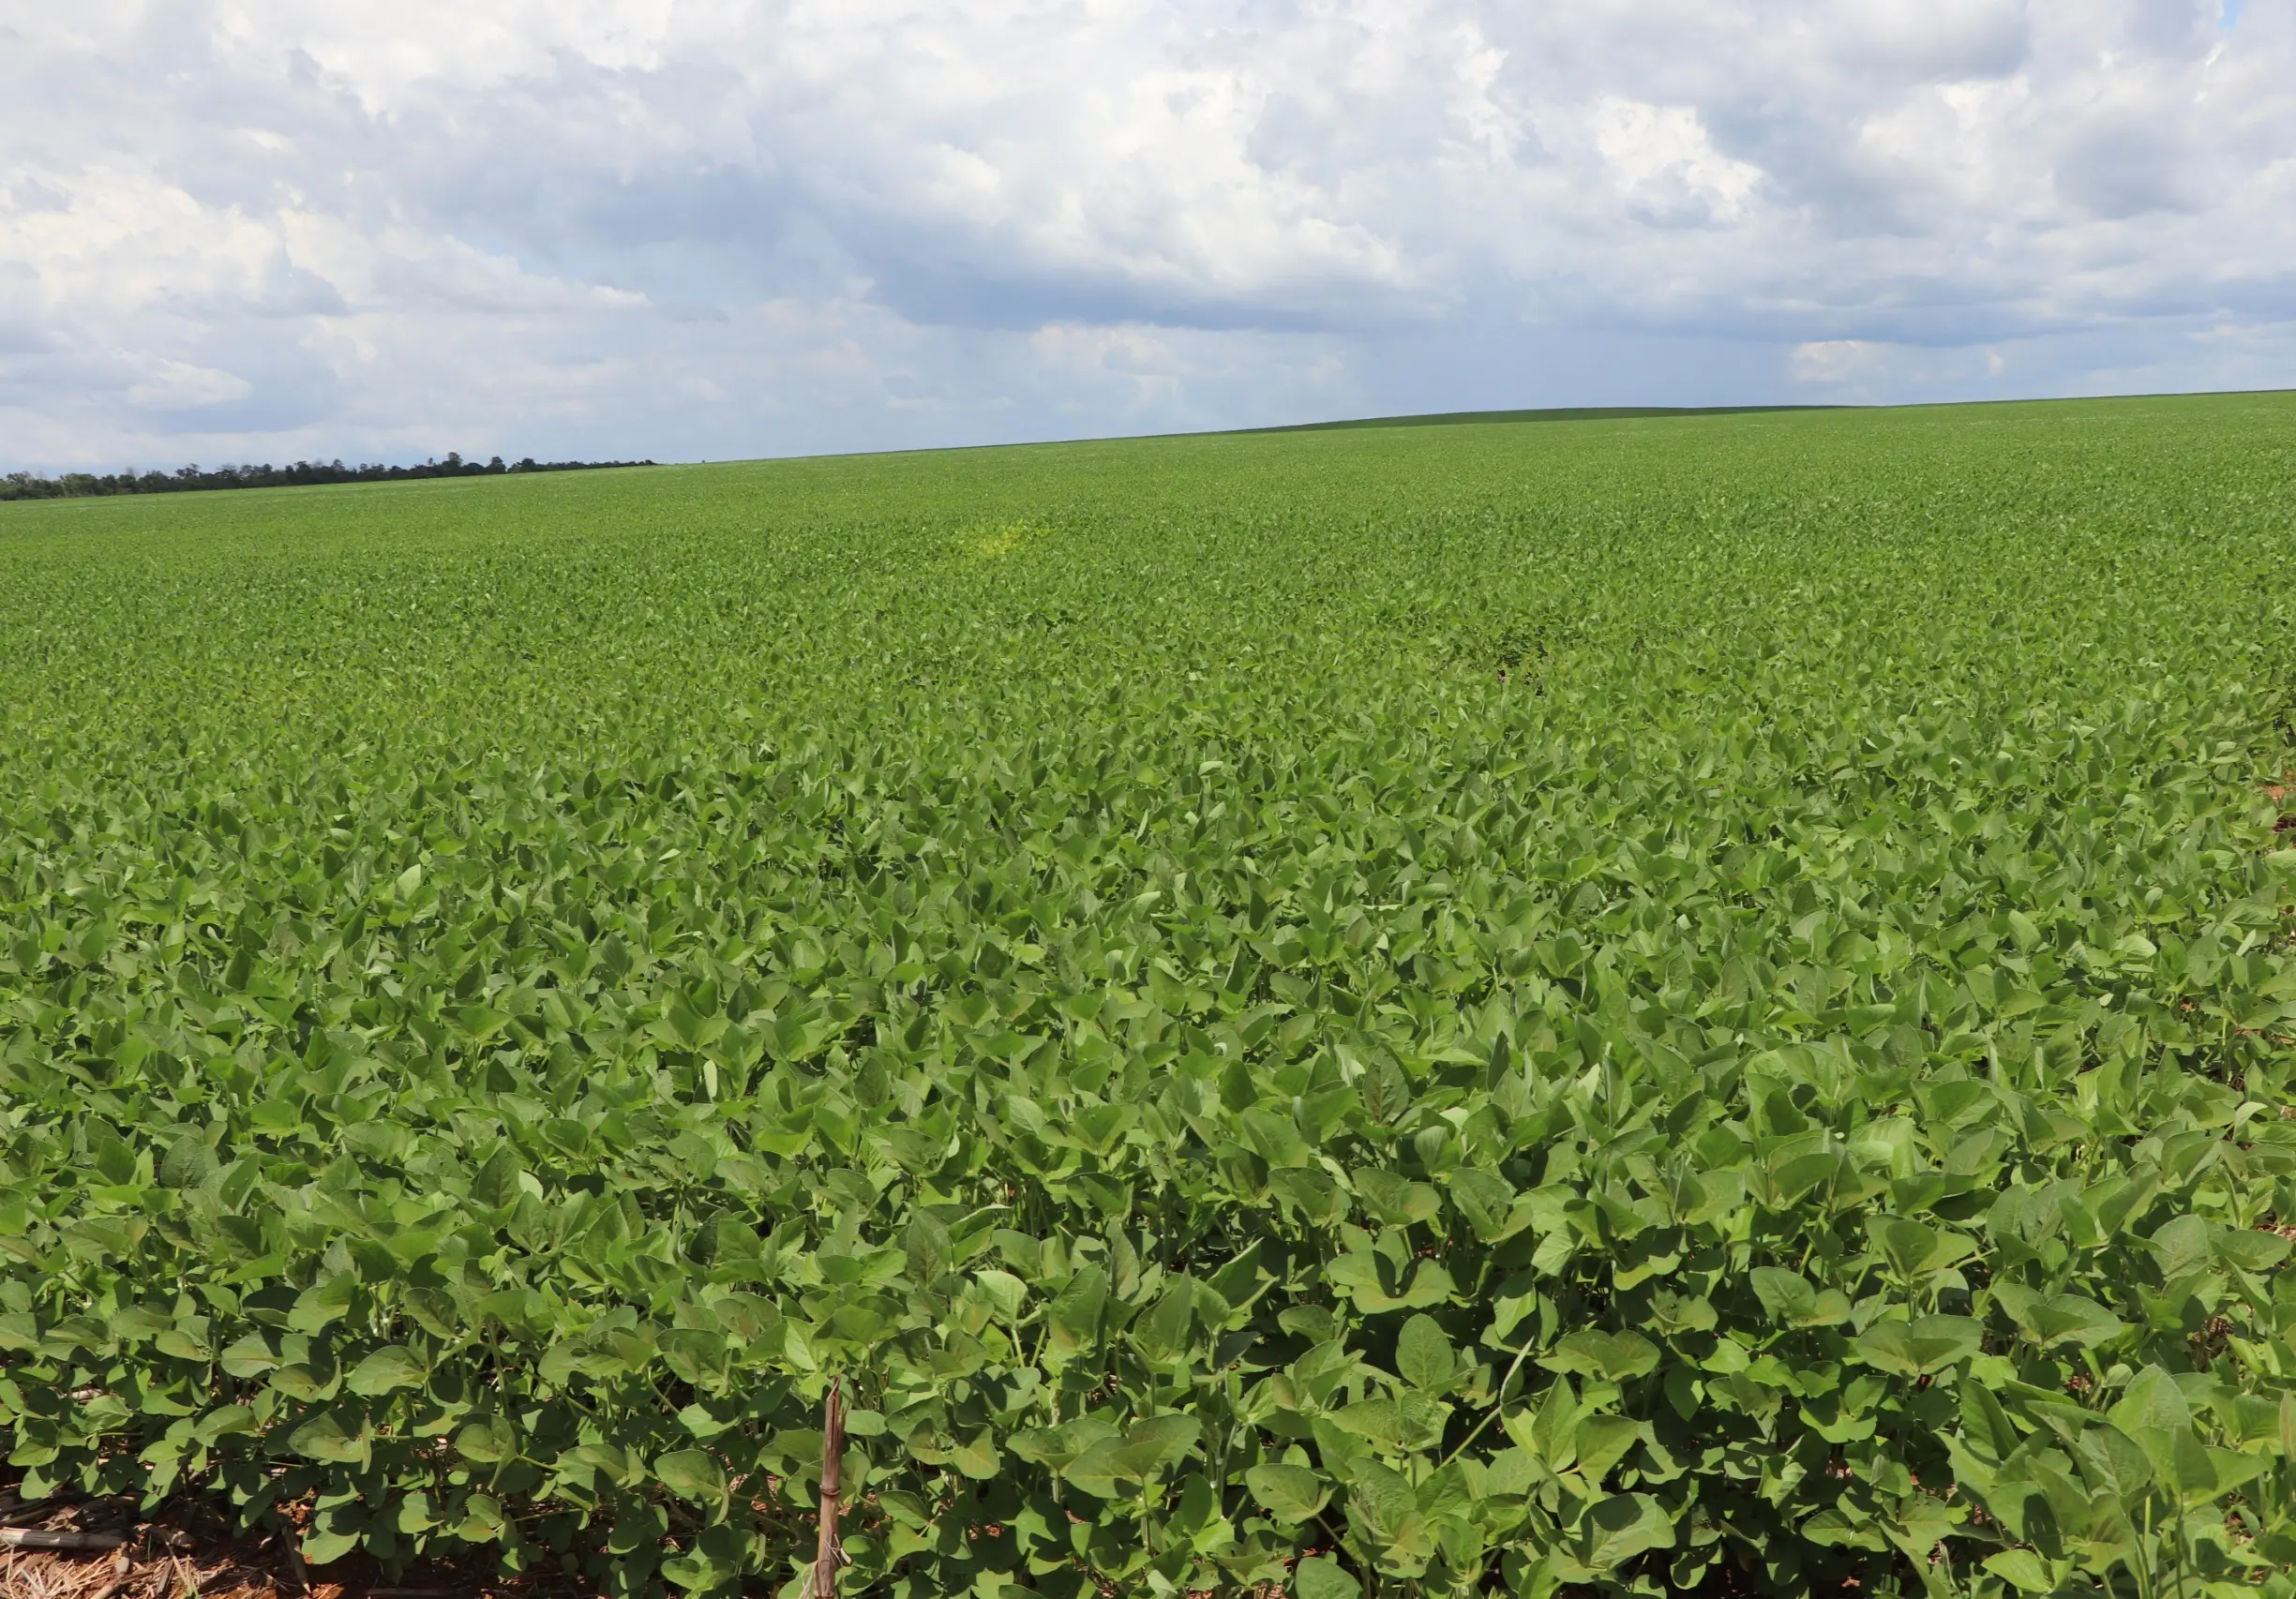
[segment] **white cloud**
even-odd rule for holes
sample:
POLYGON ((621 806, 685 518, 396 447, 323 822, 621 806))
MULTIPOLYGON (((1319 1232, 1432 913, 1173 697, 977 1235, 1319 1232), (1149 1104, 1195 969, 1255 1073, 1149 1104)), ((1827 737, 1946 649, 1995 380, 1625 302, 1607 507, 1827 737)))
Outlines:
POLYGON ((1655 220, 1687 220, 1711 224, 1736 219, 1762 175, 1758 168, 1717 152, 1694 108, 1684 106, 1659 107, 1613 96, 1604 97, 1594 110, 1594 142, 1615 174, 1623 194, 1637 210, 1655 220))
POLYGON ((234 374, 169 359, 155 363, 147 377, 125 390, 128 404, 147 411, 184 411, 242 399, 253 392, 251 383, 234 374))
POLYGON ((724 456, 1494 404, 1757 400, 1822 389, 1879 398, 2284 381, 2295 311, 2296 19, 2288 0, 2255 0, 2230 27, 2217 0, 1595 0, 1551 8, 1467 0, 86 0, 68 7, 0 4, 0 432, 29 464, 431 450, 724 456))
POLYGON ((1796 381, 1825 384, 1842 383, 1863 376, 1876 367, 1883 353, 1883 347, 1865 340, 1839 339, 1805 342, 1793 348, 1791 356, 1791 371, 1796 381))

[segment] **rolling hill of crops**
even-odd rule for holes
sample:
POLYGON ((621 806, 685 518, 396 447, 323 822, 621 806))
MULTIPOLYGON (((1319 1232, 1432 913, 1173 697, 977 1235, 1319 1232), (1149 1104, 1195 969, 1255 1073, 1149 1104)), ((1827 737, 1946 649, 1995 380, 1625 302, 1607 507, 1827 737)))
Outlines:
POLYGON ((254 1524, 297 1524, 308 1562, 484 1551, 512 1571, 575 1570, 604 1592, 784 1592, 811 1570, 825 1388, 842 1381, 847 1595, 1712 1592, 2288 1594, 2296 1549, 2295 854, 2275 838, 2296 690, 2296 396, 1365 429, 0 507, 0 1430, 23 1492, 211 1493, 254 1524))

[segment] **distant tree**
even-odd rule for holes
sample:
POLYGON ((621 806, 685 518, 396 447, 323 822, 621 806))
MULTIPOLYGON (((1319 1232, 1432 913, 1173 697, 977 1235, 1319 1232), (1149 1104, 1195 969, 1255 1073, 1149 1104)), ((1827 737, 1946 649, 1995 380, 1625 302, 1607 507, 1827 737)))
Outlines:
POLYGON ((598 470, 656 465, 653 460, 540 462, 529 456, 507 467, 498 454, 482 465, 450 451, 443 460, 429 459, 413 466, 373 464, 347 467, 339 457, 325 462, 297 461, 283 467, 227 463, 210 471, 189 463, 171 472, 128 471, 113 474, 68 472, 54 478, 40 478, 22 470, 0 476, 0 501, 202 491, 270 486, 287 486, 545 471, 598 470))

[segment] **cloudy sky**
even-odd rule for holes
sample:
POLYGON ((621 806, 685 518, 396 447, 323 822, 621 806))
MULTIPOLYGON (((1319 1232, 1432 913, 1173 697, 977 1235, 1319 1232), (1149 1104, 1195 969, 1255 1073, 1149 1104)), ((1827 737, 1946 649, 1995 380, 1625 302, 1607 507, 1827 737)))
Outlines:
POLYGON ((0 470, 462 452, 692 459, 1237 426, 1418 411, 1535 405, 1919 399, 2296 385, 2296 0, 0 0, 0 470))

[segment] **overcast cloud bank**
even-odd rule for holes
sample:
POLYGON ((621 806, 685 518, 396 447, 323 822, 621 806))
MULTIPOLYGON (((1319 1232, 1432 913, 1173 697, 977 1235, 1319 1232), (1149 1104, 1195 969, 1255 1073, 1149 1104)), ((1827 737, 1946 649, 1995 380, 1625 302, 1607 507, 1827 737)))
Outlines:
POLYGON ((1589 0, 1556 7, 1438 0, 1084 0, 925 6, 669 0, 0 0, 0 466, 39 469, 437 451, 693 458, 1219 426, 1484 406, 1908 399, 2296 385, 2296 0, 1589 0))

